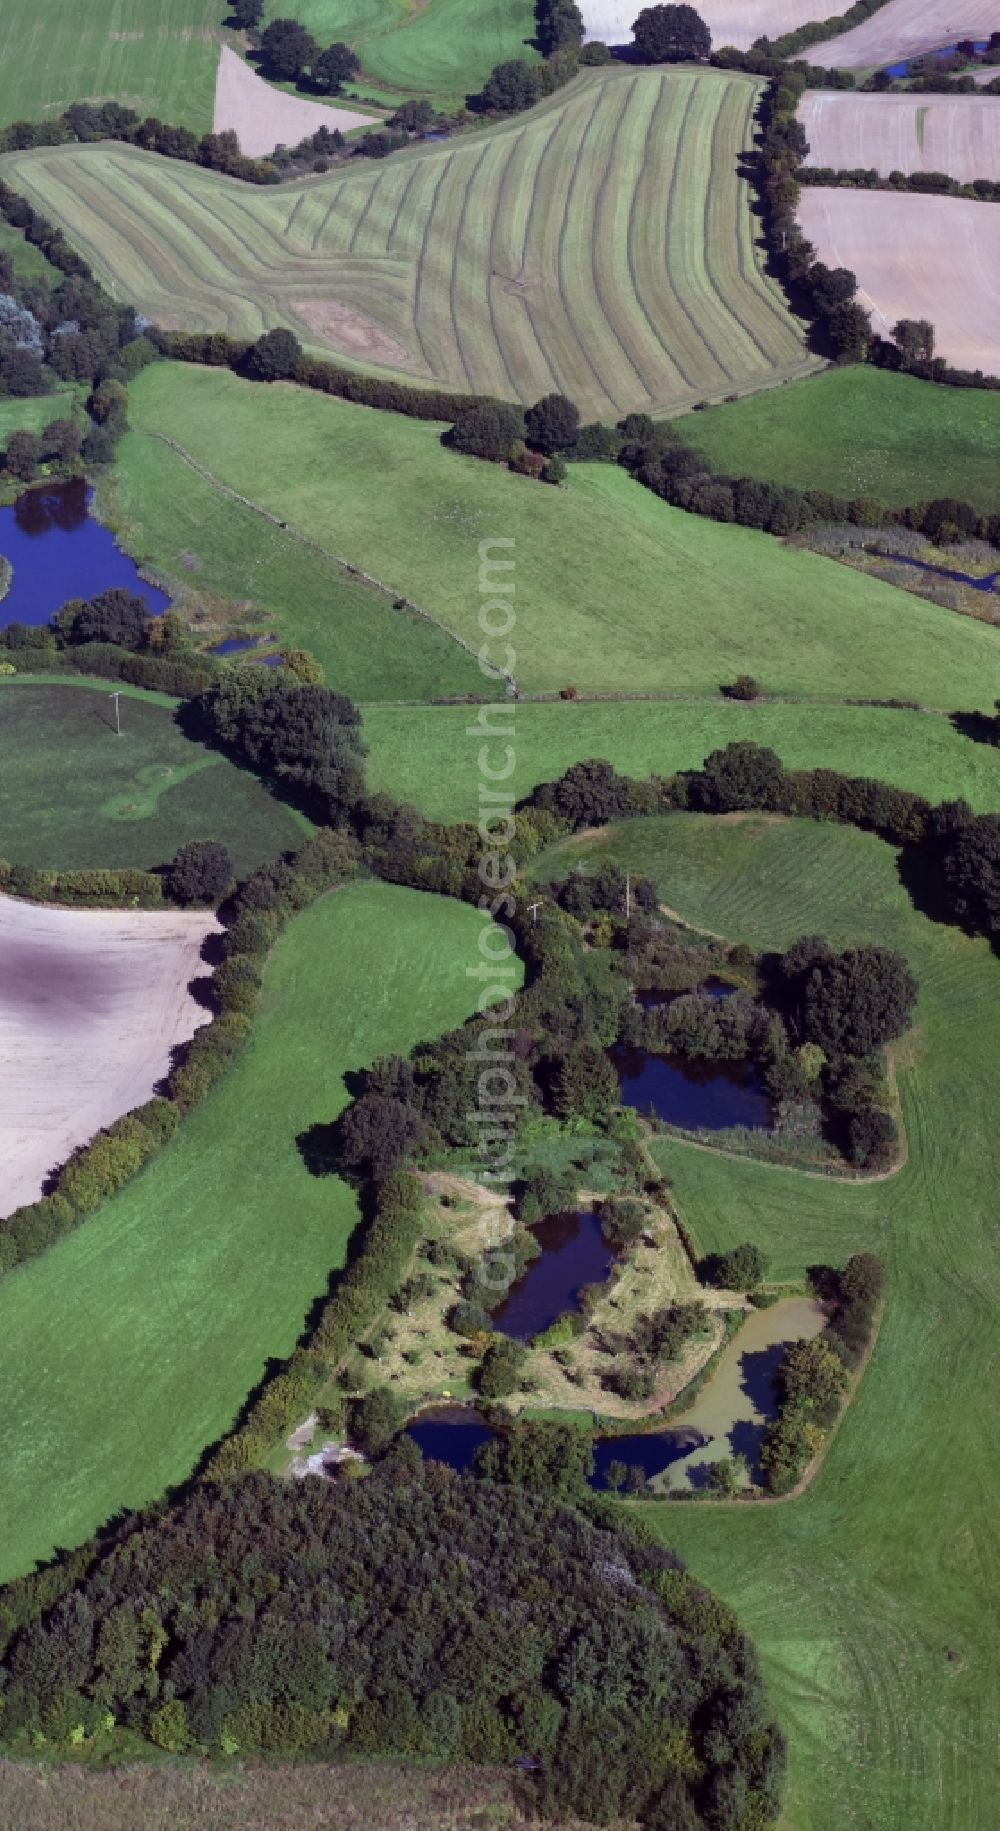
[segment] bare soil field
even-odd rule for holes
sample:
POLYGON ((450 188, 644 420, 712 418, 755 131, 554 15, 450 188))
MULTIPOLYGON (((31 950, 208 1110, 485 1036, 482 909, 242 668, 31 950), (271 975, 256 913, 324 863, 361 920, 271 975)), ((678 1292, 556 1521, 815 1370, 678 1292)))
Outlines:
POLYGON ((222 46, 220 54, 214 103, 213 132, 236 131, 242 153, 254 157, 270 153, 277 144, 294 145, 323 126, 344 133, 374 121, 373 116, 286 93, 269 85, 228 46, 222 46))
POLYGON ((960 6, 949 0, 892 0, 861 24, 815 48, 810 55, 824 66, 860 69, 876 67, 952 44, 962 39, 986 39, 997 24, 996 0, 963 0, 960 6))
POLYGON ((0 897, 0 1215, 38 1198, 48 1174, 105 1125, 150 1097, 168 1066, 172 1047, 189 1038, 207 1015, 188 987, 205 972, 200 956, 205 937, 218 930, 214 916, 205 914, 56 909, 0 897))
POLYGON ((805 164, 840 169, 871 168, 886 176, 894 170, 910 173, 929 171, 944 172, 965 183, 977 178, 1000 178, 1000 97, 830 93, 812 92, 805 94, 798 110, 810 146, 805 164))
POLYGON ((298 300, 294 309, 311 330, 335 347, 350 355, 399 367, 416 367, 415 358, 402 343, 365 314, 333 299, 318 298, 298 300))
MULTIPOLYGON (((729 45, 745 50, 761 35, 777 37, 823 15, 823 9, 818 0, 744 0, 705 0, 697 9, 710 29, 714 48, 729 45)), ((601 41, 611 45, 629 44, 632 38, 632 25, 641 7, 634 0, 580 0, 580 9, 585 23, 585 41, 601 41)))
POLYGON ((799 206, 799 224, 821 259, 834 266, 846 266, 857 275, 860 301, 871 311, 876 330, 887 337, 900 317, 929 319, 936 329, 936 350, 955 366, 995 373, 1000 369, 1000 219, 994 206, 967 199, 805 187, 799 206))

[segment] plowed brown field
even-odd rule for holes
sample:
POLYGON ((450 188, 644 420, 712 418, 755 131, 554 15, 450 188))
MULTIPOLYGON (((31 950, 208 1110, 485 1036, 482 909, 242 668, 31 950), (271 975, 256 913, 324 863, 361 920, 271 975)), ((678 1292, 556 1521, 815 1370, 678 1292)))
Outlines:
POLYGON ((877 332, 886 336, 900 317, 929 319, 936 328, 936 350, 956 366, 992 373, 1000 372, 1000 213, 994 205, 959 198, 807 187, 801 194, 799 224, 823 261, 851 269, 857 276, 861 301, 870 308, 877 332))
POLYGON ((1000 179, 1000 97, 888 95, 810 92, 805 95, 798 110, 810 147, 805 164, 840 169, 873 168, 885 177, 894 170, 910 173, 931 171, 944 172, 964 183, 976 178, 1000 179))

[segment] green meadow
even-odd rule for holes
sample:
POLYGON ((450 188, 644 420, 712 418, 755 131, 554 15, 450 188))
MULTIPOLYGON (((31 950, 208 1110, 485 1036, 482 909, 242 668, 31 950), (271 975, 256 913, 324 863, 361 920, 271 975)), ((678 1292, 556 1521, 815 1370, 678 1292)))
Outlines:
POLYGON ((392 608, 392 599, 350 577, 334 559, 221 492, 160 440, 134 430, 121 443, 116 468, 102 486, 105 514, 128 551, 169 584, 171 594, 197 631, 216 637, 234 628, 272 633, 285 643, 310 649, 323 664, 328 682, 358 700, 433 699, 499 691, 482 673, 473 656, 431 622, 392 608))
POLYGON ((379 84, 432 94, 442 104, 461 101, 468 92, 479 89, 497 62, 519 57, 534 63, 538 56, 530 47, 537 28, 530 0, 509 0, 485 9, 474 0, 381 0, 297 0, 289 7, 281 0, 268 0, 264 19, 292 14, 310 30, 321 46, 338 39, 350 43, 361 61, 363 74, 357 86, 360 94, 373 95, 364 78, 370 76, 379 84))
POLYGON ((758 1645, 791 1751, 786 1823, 796 1831, 842 1831, 845 1826, 993 1831, 1000 1704, 994 1647, 995 1547, 1000 1484, 989 1424, 1000 1398, 995 1342, 1000 1252, 994 1212, 1000 1153, 994 1115, 1000 1095, 1000 965, 985 945, 923 918, 900 885, 894 852, 872 836, 815 823, 677 816, 616 829, 573 847, 576 859, 607 857, 655 874, 664 899, 688 920, 758 947, 783 947, 801 932, 821 932, 837 943, 878 942, 902 948, 921 983, 915 1030, 900 1049, 897 1065, 909 1159, 896 1176, 850 1187, 661 1140, 655 1150, 699 1250, 715 1250, 752 1238, 770 1254, 772 1276, 799 1279, 811 1262, 839 1263, 861 1247, 884 1253, 891 1271, 888 1305, 874 1356, 815 1482, 802 1499, 751 1506, 645 1505, 642 1516, 741 1616, 758 1645))
POLYGON ((239 875, 245 875, 262 861, 301 842, 306 825, 253 776, 210 749, 185 737, 174 720, 172 703, 123 690, 120 735, 116 734, 110 682, 92 684, 21 679, 0 681, 0 732, 4 761, 3 855, 12 862, 40 867, 65 869, 130 866, 148 868, 167 862, 188 840, 210 838, 227 844, 239 875))
MULTIPOLYGON (((994 630, 752 530, 720 525, 668 507, 610 464, 572 467, 567 485, 558 490, 442 449, 439 427, 355 406, 281 383, 265 388, 219 371, 157 363, 141 373, 130 393, 130 418, 138 430, 172 438, 230 488, 236 489, 332 553, 361 565, 479 647, 480 545, 514 539, 515 548, 489 548, 495 559, 514 557, 517 624, 511 638, 518 682, 529 694, 574 686, 584 694, 706 692, 747 670, 758 673, 768 691, 820 697, 906 697, 949 708, 992 706, 1000 638, 994 630)), ((493 652, 503 661, 506 639, 493 652)))
POLYGON ((681 435, 707 454, 717 470, 733 475, 753 475, 786 485, 826 490, 849 497, 867 496, 897 507, 945 495, 967 500, 984 513, 1000 513, 996 455, 1000 438, 1000 393, 929 385, 916 378, 855 364, 707 409, 679 423, 681 435))
MULTIPOLYGON (((798 703, 749 705, 718 698, 708 701, 673 701, 520 703, 491 711, 482 721, 499 734, 491 759, 498 766, 509 743, 515 764, 508 781, 515 800, 584 758, 606 758, 621 772, 641 777, 699 767, 710 750, 738 740, 771 745, 789 768, 828 767, 850 774, 869 774, 938 801, 963 796, 978 810, 1000 808, 1000 751, 961 734, 947 717, 900 709, 798 703)), ((430 818, 449 820, 478 816, 478 753, 483 740, 475 707, 370 707, 365 710, 364 729, 370 750, 368 773, 371 785, 417 805, 430 818)))
POLYGON ((226 9, 215 0, 117 0, 114 6, 96 3, 72 6, 65 0, 36 0, 29 6, 16 3, 5 8, 0 79, 0 126, 15 120, 37 120, 53 116, 75 102, 114 99, 144 114, 153 114, 201 133, 211 130, 220 29, 226 9))
POLYGON ((20 1573, 58 1547, 77 1544, 120 1507, 142 1505, 188 1475, 202 1450, 226 1430, 270 1359, 291 1352, 308 1309, 342 1261, 357 1215, 355 1196, 338 1178, 315 1178, 305 1168, 296 1140, 312 1124, 333 1120, 347 1100, 344 1073, 459 1024, 475 1005, 475 990, 464 969, 475 958, 480 919, 468 906, 396 887, 366 882, 330 895, 299 916, 273 951, 252 1036, 226 1077, 143 1174, 71 1235, 0 1283, 0 1474, 6 1503, 0 1581, 20 1573))

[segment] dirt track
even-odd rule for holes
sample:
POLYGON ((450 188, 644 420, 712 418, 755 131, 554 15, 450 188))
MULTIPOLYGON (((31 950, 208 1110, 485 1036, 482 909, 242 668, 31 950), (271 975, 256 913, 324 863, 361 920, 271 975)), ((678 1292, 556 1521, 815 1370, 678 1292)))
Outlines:
POLYGON ((352 128, 375 123, 375 116, 284 93, 267 83, 229 47, 223 46, 220 54, 214 106, 213 130, 217 133, 232 130, 236 132, 242 153, 254 157, 270 153, 277 144, 294 145, 323 126, 346 133, 352 128))
POLYGON ((940 171, 964 182, 977 178, 1000 179, 1000 97, 828 93, 813 91, 804 96, 798 111, 810 148, 805 164, 840 169, 873 168, 886 177, 893 169, 906 173, 940 171))
POLYGON ((958 367, 1000 372, 1000 215, 995 205, 957 198, 805 187, 802 192, 797 220, 822 261, 851 269, 857 276, 860 301, 871 310, 875 329, 886 337, 900 317, 929 319, 936 328, 936 351, 958 367))
POLYGON ((997 26, 996 0, 922 0, 890 0, 888 4, 859 25, 833 39, 826 40, 810 54, 826 67, 867 68, 893 62, 966 39, 986 39, 997 26))
POLYGON ((171 1049, 205 1021, 206 1011, 189 995, 189 982, 208 973, 200 957, 204 938, 218 928, 213 916, 204 914, 71 910, 41 907, 0 896, 0 1216, 38 1197, 48 1174, 104 1125, 149 1098, 168 1065, 171 1049))

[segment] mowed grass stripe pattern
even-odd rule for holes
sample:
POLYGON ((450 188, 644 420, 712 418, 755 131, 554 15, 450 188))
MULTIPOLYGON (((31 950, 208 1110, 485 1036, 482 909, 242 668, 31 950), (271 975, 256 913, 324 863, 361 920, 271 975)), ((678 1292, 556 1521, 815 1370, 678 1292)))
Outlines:
POLYGON ((308 345, 358 357, 324 307, 347 306, 383 336, 363 359, 422 379, 530 401, 555 388, 574 398, 587 418, 614 419, 631 410, 667 410, 815 368, 779 291, 762 270, 739 156, 748 143, 759 85, 740 74, 612 68, 588 73, 528 115, 444 147, 423 146, 397 159, 266 191, 130 148, 98 146, 41 149, 4 160, 7 178, 61 225, 114 292, 167 326, 254 336, 278 323, 293 327, 308 345))

